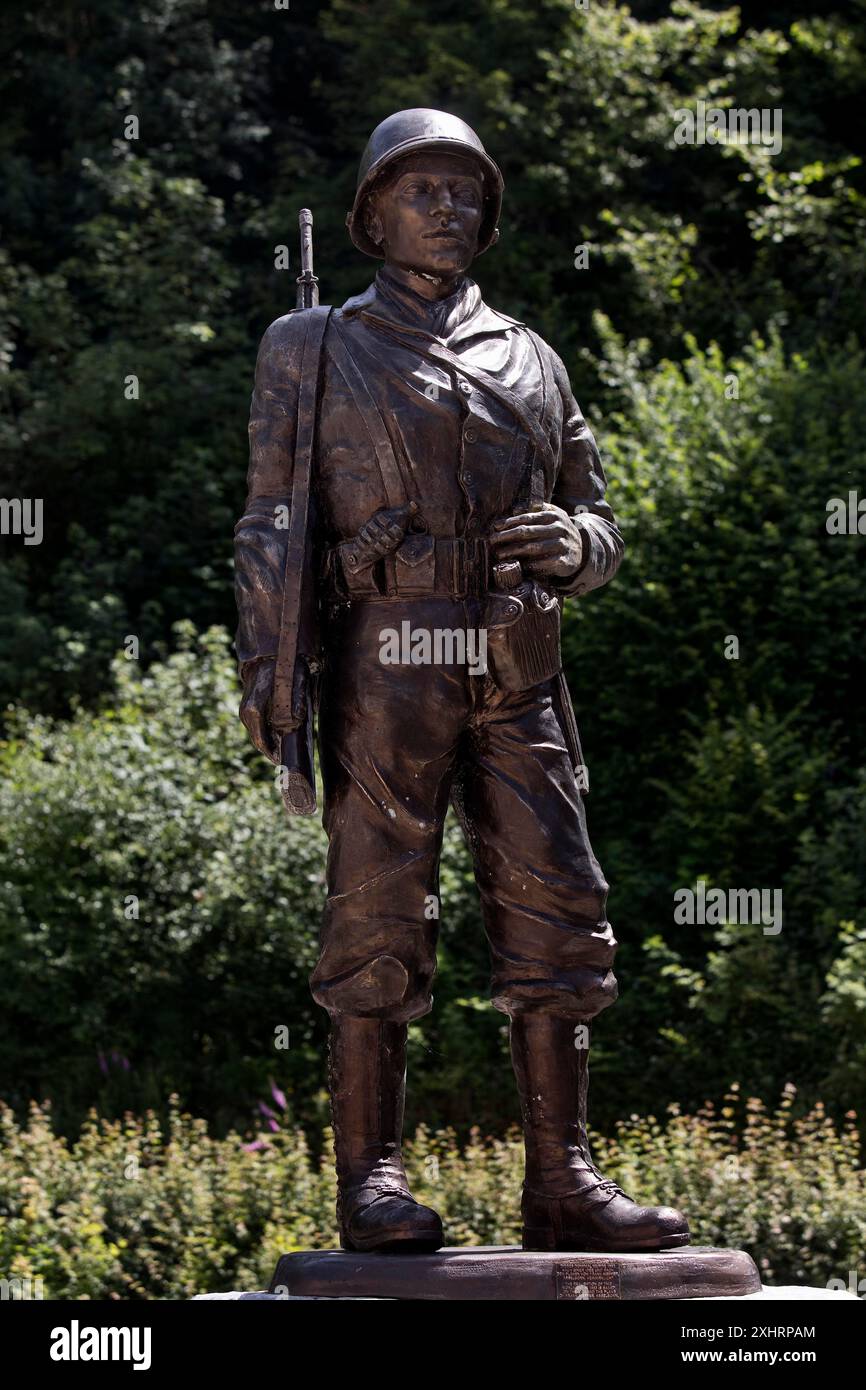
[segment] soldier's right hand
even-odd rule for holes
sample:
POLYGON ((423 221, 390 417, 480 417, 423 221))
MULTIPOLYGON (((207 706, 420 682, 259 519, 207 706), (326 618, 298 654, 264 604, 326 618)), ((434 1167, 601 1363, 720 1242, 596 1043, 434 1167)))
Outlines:
POLYGON ((274 657, 249 663, 244 671, 244 692, 240 707, 240 717, 255 747, 271 761, 279 763, 279 755, 276 746, 276 741, 270 727, 268 715, 273 688, 276 663, 274 657))

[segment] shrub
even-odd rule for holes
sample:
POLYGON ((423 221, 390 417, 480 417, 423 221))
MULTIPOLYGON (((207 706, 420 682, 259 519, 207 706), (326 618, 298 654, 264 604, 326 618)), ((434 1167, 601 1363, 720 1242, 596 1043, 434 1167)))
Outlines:
POLYGON ((190 1107, 225 1124, 242 1122, 275 1069, 285 1090, 319 1066, 319 1022, 305 980, 313 963, 324 878, 324 832, 317 821, 285 818, 264 760, 252 753, 237 717, 238 690, 226 634, 216 629, 195 639, 189 625, 178 625, 178 651, 142 675, 136 662, 117 660, 113 701, 100 711, 81 711, 69 722, 22 716, 3 756, 0 808, 0 1070, 4 1097, 18 1106, 33 1096, 54 1098, 64 1129, 79 1122, 87 1107, 144 1109, 176 1089, 190 1107), (275 1051, 275 1028, 288 1028, 289 1050, 275 1051))
MULTIPOLYGON (((42 1279, 44 1296, 57 1299, 182 1299, 195 1293, 266 1287, 280 1253, 333 1246, 335 1181, 331 1162, 314 1160, 302 1130, 279 1126, 253 1148, 233 1133, 221 1139, 211 1135, 205 1122, 183 1113, 174 1100, 165 1125, 152 1113, 110 1121, 91 1114, 74 1144, 54 1135, 49 1105, 32 1105, 26 1125, 19 1125, 8 1106, 0 1110, 0 1268, 6 1278, 42 1279)), ((819 1105, 803 1119, 792 1115, 793 1087, 773 1112, 733 1090, 719 1112, 710 1104, 688 1117, 672 1107, 665 1121, 634 1116, 619 1125, 613 1138, 595 1141, 595 1160, 640 1200, 675 1203, 690 1216, 694 1243, 747 1249, 767 1282, 820 1284, 862 1268, 866 1250, 866 1183, 852 1116, 837 1128, 819 1105)), ((450 1245, 517 1244, 522 1151, 517 1132, 489 1140, 476 1129, 462 1148, 451 1130, 433 1132, 420 1128, 405 1150, 416 1196, 441 1210, 450 1245)))

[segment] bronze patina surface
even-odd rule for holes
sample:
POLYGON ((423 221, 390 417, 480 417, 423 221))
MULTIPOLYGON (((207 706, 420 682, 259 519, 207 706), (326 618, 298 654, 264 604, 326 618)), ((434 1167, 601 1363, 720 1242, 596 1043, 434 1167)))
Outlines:
MULTIPOLYGON (((257 748, 282 767, 288 810, 314 810, 313 723, 317 719, 329 857, 320 955, 311 980, 314 998, 331 1015, 330 1085, 337 1158, 341 1242, 349 1252, 434 1251, 444 1243, 440 1217, 411 1197, 400 1154, 407 1026, 431 1009, 438 919, 438 867, 446 810, 454 805, 471 849, 492 959, 492 1004, 506 1014, 526 1136, 523 1248, 540 1252, 670 1251, 689 1242, 686 1218, 671 1208, 640 1207, 594 1167, 585 1134, 590 1021, 616 999, 614 932, 606 913, 608 886, 589 842, 584 807, 585 771, 558 650, 559 608, 613 579, 624 553, 599 454, 559 357, 530 327, 487 306, 468 271, 475 256, 495 245, 503 188, 501 173, 472 130, 447 112, 399 111, 376 128, 363 159, 348 231, 358 249, 385 262, 369 287, 337 309, 319 307, 307 242, 301 308, 270 325, 259 350, 251 415, 248 499, 236 531, 237 647, 244 687, 241 716, 257 748), (478 659, 481 636, 490 638, 491 666, 478 659)), ((546 1255, 536 1263, 549 1281, 558 1265, 546 1255)))
POLYGON ((654 1254, 533 1254, 511 1247, 446 1248, 408 1260, 395 1255, 347 1255, 337 1251, 303 1252, 281 1257, 269 1291, 285 1295, 329 1297, 360 1296, 414 1300, 483 1301, 641 1301, 742 1296, 761 1292, 760 1278, 751 1257, 741 1252, 696 1247, 654 1254))

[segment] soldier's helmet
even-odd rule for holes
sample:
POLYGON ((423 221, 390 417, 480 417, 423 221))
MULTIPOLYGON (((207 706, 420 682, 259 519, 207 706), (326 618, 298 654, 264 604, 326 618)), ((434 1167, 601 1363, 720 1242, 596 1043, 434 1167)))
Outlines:
POLYGON ((473 158, 483 176, 483 214, 479 234, 477 255, 489 248, 499 237, 498 225, 504 184, 501 172, 472 128, 461 119, 449 113, 429 108, 412 108, 392 114, 379 124, 370 137, 360 162, 355 200, 346 222, 353 244, 368 255, 381 258, 383 253, 367 234, 364 224, 364 203, 388 165, 417 150, 444 150, 473 158))

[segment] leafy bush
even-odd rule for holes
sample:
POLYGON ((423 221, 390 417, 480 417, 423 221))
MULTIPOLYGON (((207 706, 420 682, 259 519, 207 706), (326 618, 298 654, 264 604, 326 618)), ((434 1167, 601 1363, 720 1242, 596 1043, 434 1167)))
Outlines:
MULTIPOLYGON (((179 624, 176 653, 142 673, 135 661, 115 661, 116 694, 102 711, 81 710, 68 722, 19 712, 10 739, 0 752, 0 1096, 21 1109, 31 1097, 52 1097, 62 1129, 76 1126, 91 1103, 106 1114, 158 1105, 172 1090, 222 1128, 245 1124, 272 1076, 289 1095, 296 1118, 320 1128, 325 1117, 324 1064, 327 1017, 312 1001, 308 987, 324 900, 325 837, 319 819, 286 818, 265 761, 254 753, 237 718, 238 688, 227 635, 216 628, 197 638, 189 624, 179 624)), ((491 1122, 513 1091, 501 1017, 478 998, 485 987, 484 948, 471 874, 456 826, 451 826, 441 877, 448 924, 441 979, 446 1003, 433 1032, 412 1028, 412 1101, 420 1117, 491 1122)))
MULTIPOLYGON (((19 1127, 8 1107, 0 1110, 0 1270, 6 1278, 43 1279, 43 1296, 58 1299, 180 1299, 202 1292, 266 1287, 280 1253, 333 1246, 335 1181, 331 1163, 314 1161, 302 1131, 292 1127, 269 1132, 264 1147, 244 1146, 234 1132, 220 1140, 173 1103, 165 1126, 152 1114, 112 1121, 90 1117, 74 1145, 54 1136, 49 1106, 32 1106, 27 1124, 19 1127)), ((791 1090, 772 1114, 757 1100, 742 1101, 734 1090, 719 1113, 709 1105, 690 1117, 672 1110, 665 1122, 634 1117, 618 1126, 614 1139, 595 1142, 595 1159, 640 1200, 674 1202, 689 1214, 695 1243, 744 1248, 754 1256, 765 1282, 822 1284, 862 1268, 866 1250, 866 1175, 858 1164, 859 1140, 850 1120, 837 1129, 819 1106, 805 1118, 793 1119, 791 1090)), ((452 1131, 421 1130, 407 1147, 407 1164, 418 1199, 433 1203, 444 1217, 449 1244, 517 1243, 522 1150, 517 1133, 485 1140, 477 1129, 461 1150, 452 1131)))
POLYGON ((685 361, 648 364, 641 343, 625 344, 604 320, 598 320, 609 401, 599 428, 615 507, 626 538, 626 559, 613 584, 574 607, 566 621, 565 650, 592 783, 587 812, 592 838, 612 888, 609 911, 622 946, 617 963, 622 1002, 597 1030, 603 1070, 625 1107, 643 1110, 658 1097, 695 1105, 707 1094, 717 1096, 733 1078, 767 1099, 792 1077, 808 1093, 844 1109, 866 1105, 862 1059, 866 1016, 854 982, 866 907, 863 684, 866 679, 866 615, 860 601, 863 537, 826 532, 827 505, 864 474, 866 425, 862 351, 790 355, 777 335, 753 340, 733 358, 691 342, 685 361), (749 926, 675 925, 673 890, 693 886, 699 876, 716 886, 782 890, 784 929, 775 938, 749 926))
POLYGON ((173 1090, 223 1124, 242 1122, 276 1069, 282 1087, 292 1090, 318 1064, 324 1027, 308 996, 306 978, 312 966, 323 891, 324 835, 317 821, 286 820, 263 759, 252 755, 237 717, 236 680, 225 634, 214 629, 195 644, 189 626, 181 626, 178 652, 143 675, 134 661, 116 661, 117 703, 101 712, 80 711, 69 723, 22 717, 4 754, 0 807, 0 1073, 6 1098, 18 1104, 33 1095, 54 1097, 65 1126, 95 1101, 106 1107, 156 1105, 173 1090))

